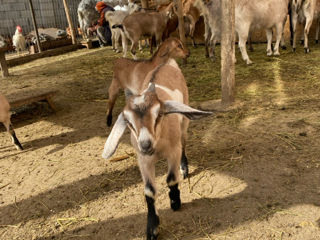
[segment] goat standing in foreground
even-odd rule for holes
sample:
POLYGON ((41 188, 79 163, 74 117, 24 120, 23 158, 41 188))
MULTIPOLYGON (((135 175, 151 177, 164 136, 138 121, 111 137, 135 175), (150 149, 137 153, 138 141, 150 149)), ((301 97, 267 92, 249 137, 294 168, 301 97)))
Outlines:
POLYGON ((189 51, 185 48, 180 40, 176 38, 168 38, 161 44, 151 59, 145 60, 135 60, 124 58, 120 58, 114 61, 114 65, 113 78, 110 86, 108 90, 109 96, 107 112, 107 125, 111 127, 112 121, 112 111, 118 94, 120 90, 126 88, 135 93, 137 93, 137 90, 141 88, 142 83, 147 74, 159 65, 167 63, 170 59, 179 58, 187 58, 189 55, 189 51))
POLYGON ((129 90, 126 90, 126 106, 118 118, 105 144, 102 157, 106 159, 112 156, 118 145, 119 141, 127 126, 131 132, 131 142, 137 153, 138 157, 138 163, 145 186, 144 191, 148 209, 147 222, 147 240, 156 240, 158 235, 159 218, 155 206, 156 193, 155 176, 155 163, 159 158, 163 158, 167 159, 168 165, 168 174, 166 180, 169 188, 170 206, 175 211, 181 208, 180 191, 178 187, 179 177, 179 166, 183 174, 184 178, 188 176, 188 164, 185 149, 189 119, 196 119, 212 113, 197 110, 188 106, 188 91, 184 77, 176 62, 173 59, 171 63, 162 65, 158 67, 147 75, 137 93, 133 93, 129 90))
POLYGON ((23 148, 16 136, 15 132, 13 128, 10 120, 11 116, 10 107, 9 103, 4 95, 0 94, 0 123, 1 121, 4 125, 7 131, 11 137, 13 143, 18 150, 23 150, 23 148))

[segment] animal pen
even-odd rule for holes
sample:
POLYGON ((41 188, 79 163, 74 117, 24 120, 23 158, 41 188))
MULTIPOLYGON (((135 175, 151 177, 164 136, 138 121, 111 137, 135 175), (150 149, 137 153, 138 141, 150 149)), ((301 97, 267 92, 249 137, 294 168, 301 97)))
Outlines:
MULTIPOLYGON (((123 126, 127 126, 113 156, 106 160, 101 157, 108 136, 119 136, 120 132, 112 132, 112 127, 123 120, 124 108, 133 93, 121 91, 113 110, 114 120, 111 127, 106 126, 106 107, 109 99, 108 92, 114 77, 114 64, 123 56, 108 46, 92 49, 83 48, 68 52, 63 46, 58 55, 48 57, 49 49, 33 55, 41 57, 23 63, 24 56, 14 59, 10 55, 6 62, 9 66, 9 76, 1 80, 0 92, 6 95, 13 108, 12 123, 24 151, 15 150, 6 132, 0 130, 0 239, 67 240, 145 240, 148 227, 148 209, 153 197, 159 216, 160 225, 152 237, 159 240, 201 240, 205 239, 226 240, 318 240, 320 236, 320 207, 319 203, 320 185, 320 121, 319 102, 320 96, 320 46, 310 40, 311 53, 305 54, 302 46, 298 46, 296 52, 292 53, 287 25, 285 35, 287 50, 283 49, 280 56, 267 56, 264 32, 256 31, 253 40, 264 44, 254 44, 254 51, 248 53, 255 64, 246 65, 234 41, 234 1, 223 0, 223 28, 221 44, 216 46, 217 55, 214 62, 205 56, 205 46, 198 44, 196 48, 187 44, 190 53, 186 64, 179 58, 163 65, 175 75, 166 76, 174 82, 177 76, 184 77, 189 95, 189 105, 194 109, 214 112, 209 117, 190 122, 185 152, 188 159, 189 173, 188 179, 179 178, 180 211, 172 211, 172 194, 168 183, 176 181, 168 173, 167 160, 160 157, 155 165, 154 179, 157 192, 148 185, 147 192, 138 166, 137 151, 130 143, 136 136, 129 134, 140 126, 128 116, 123 126), (31 96, 34 103, 23 106, 31 96)), ((36 3, 49 2, 57 4, 63 9, 63 0, 33 1, 38 28, 64 28, 68 26, 66 16, 61 25, 42 25, 36 3)), ((159 114, 150 123, 161 124, 170 114, 153 108, 152 116, 159 114)), ((180 97, 178 89, 163 86, 157 81, 155 87, 171 96, 180 97)), ((136 55, 144 61, 152 57, 146 49, 136 55)), ((158 67, 151 75, 156 81, 163 66, 158 67)), ((178 140, 166 145, 165 152, 176 147, 178 140)), ((72 0, 67 0, 71 17, 73 12, 72 0)), ((203 17, 196 30, 203 33, 203 17)), ((170 140, 170 135, 178 136, 174 128, 166 136, 170 140)), ((144 104, 146 100, 139 97, 134 103, 144 104)), ((177 44, 176 48, 180 51, 184 46, 177 44)), ((72 17, 73 24, 77 26, 77 19, 72 17)), ((19 5, 22 1, 12 1, 19 5)), ((32 25, 31 14, 28 18, 32 25)), ((147 89, 152 90, 152 83, 147 89)), ((137 111, 140 118, 142 111, 137 111)), ((130 72, 125 77, 130 78, 130 72)))

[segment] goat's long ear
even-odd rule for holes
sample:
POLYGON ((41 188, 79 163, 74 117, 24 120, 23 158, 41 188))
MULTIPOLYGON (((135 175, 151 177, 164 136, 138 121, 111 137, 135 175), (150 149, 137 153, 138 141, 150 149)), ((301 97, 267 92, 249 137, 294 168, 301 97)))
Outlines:
POLYGON ((192 120, 198 119, 212 114, 212 112, 201 111, 190 107, 189 106, 179 102, 175 101, 170 101, 170 100, 164 102, 165 108, 165 114, 178 113, 182 114, 183 115, 192 120))
POLYGON ((114 153, 118 145, 119 141, 125 130, 127 125, 124 118, 123 113, 121 113, 118 117, 118 118, 111 131, 105 144, 104 149, 102 155, 103 158, 107 159, 111 157, 114 153))

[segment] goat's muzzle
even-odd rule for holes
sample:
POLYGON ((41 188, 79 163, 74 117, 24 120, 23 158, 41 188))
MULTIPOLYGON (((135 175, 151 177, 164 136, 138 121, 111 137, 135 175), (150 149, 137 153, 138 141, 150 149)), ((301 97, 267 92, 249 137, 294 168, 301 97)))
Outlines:
POLYGON ((146 141, 139 142, 140 150, 142 154, 147 155, 152 155, 154 152, 155 151, 152 145, 153 145, 151 141, 149 140, 144 140, 146 141))

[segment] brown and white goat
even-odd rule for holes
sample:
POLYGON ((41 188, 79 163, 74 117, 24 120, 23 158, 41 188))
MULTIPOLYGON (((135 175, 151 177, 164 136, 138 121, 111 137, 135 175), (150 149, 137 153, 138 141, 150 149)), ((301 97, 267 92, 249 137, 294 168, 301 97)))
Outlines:
MULTIPOLYGON (((308 43, 308 35, 314 18, 318 18, 320 9, 316 9, 320 7, 319 4, 319 0, 292 0, 291 5, 291 16, 293 35, 293 51, 297 50, 296 49, 296 39, 297 35, 296 33, 297 23, 305 23, 304 30, 304 45, 305 53, 308 53, 310 51, 308 43)), ((316 33, 316 37, 317 39, 317 35, 316 33)))
POLYGON ((158 235, 159 218, 155 206, 156 195, 155 174, 155 163, 159 158, 163 158, 167 159, 168 165, 167 183, 169 188, 170 203, 172 210, 177 211, 181 206, 180 191, 178 187, 179 177, 179 167, 185 178, 188 174, 188 164, 185 152, 187 134, 187 130, 189 123, 189 119, 196 119, 212 113, 197 110, 188 106, 188 91, 184 77, 176 62, 174 60, 169 64, 165 64, 158 67, 147 75, 137 93, 133 93, 129 90, 126 91, 126 105, 117 120, 105 144, 102 157, 106 159, 112 156, 118 145, 119 141, 127 126, 131 132, 131 142, 137 153, 138 157, 138 162, 142 177, 145 186, 144 191, 148 209, 147 222, 147 240, 156 240, 158 235))
POLYGON ((167 25, 167 23, 172 14, 172 8, 173 4, 170 4, 165 11, 157 12, 139 12, 132 14, 128 16, 124 19, 122 24, 117 24, 111 27, 120 27, 124 32, 127 38, 132 42, 131 49, 131 53, 134 59, 137 59, 136 53, 136 49, 138 45, 141 38, 145 36, 154 37, 158 46, 161 42, 163 33, 167 25))
POLYGON ((12 142, 18 150, 23 150, 23 148, 16 136, 15 132, 12 126, 10 118, 11 118, 10 105, 5 96, 1 94, 0 95, 0 123, 1 121, 4 125, 8 133, 11 137, 12 138, 12 142))
POLYGON ((153 57, 147 60, 135 60, 124 58, 120 58, 114 61, 114 65, 113 78, 110 86, 108 90, 109 98, 108 102, 107 117, 107 124, 109 127, 112 123, 112 111, 118 94, 120 90, 125 88, 129 89, 136 94, 138 88, 139 90, 143 81, 147 74, 159 65, 167 63, 170 59, 179 58, 187 58, 189 55, 189 51, 185 48, 183 44, 179 39, 175 38, 168 38, 159 46, 158 50, 154 53, 153 57))

